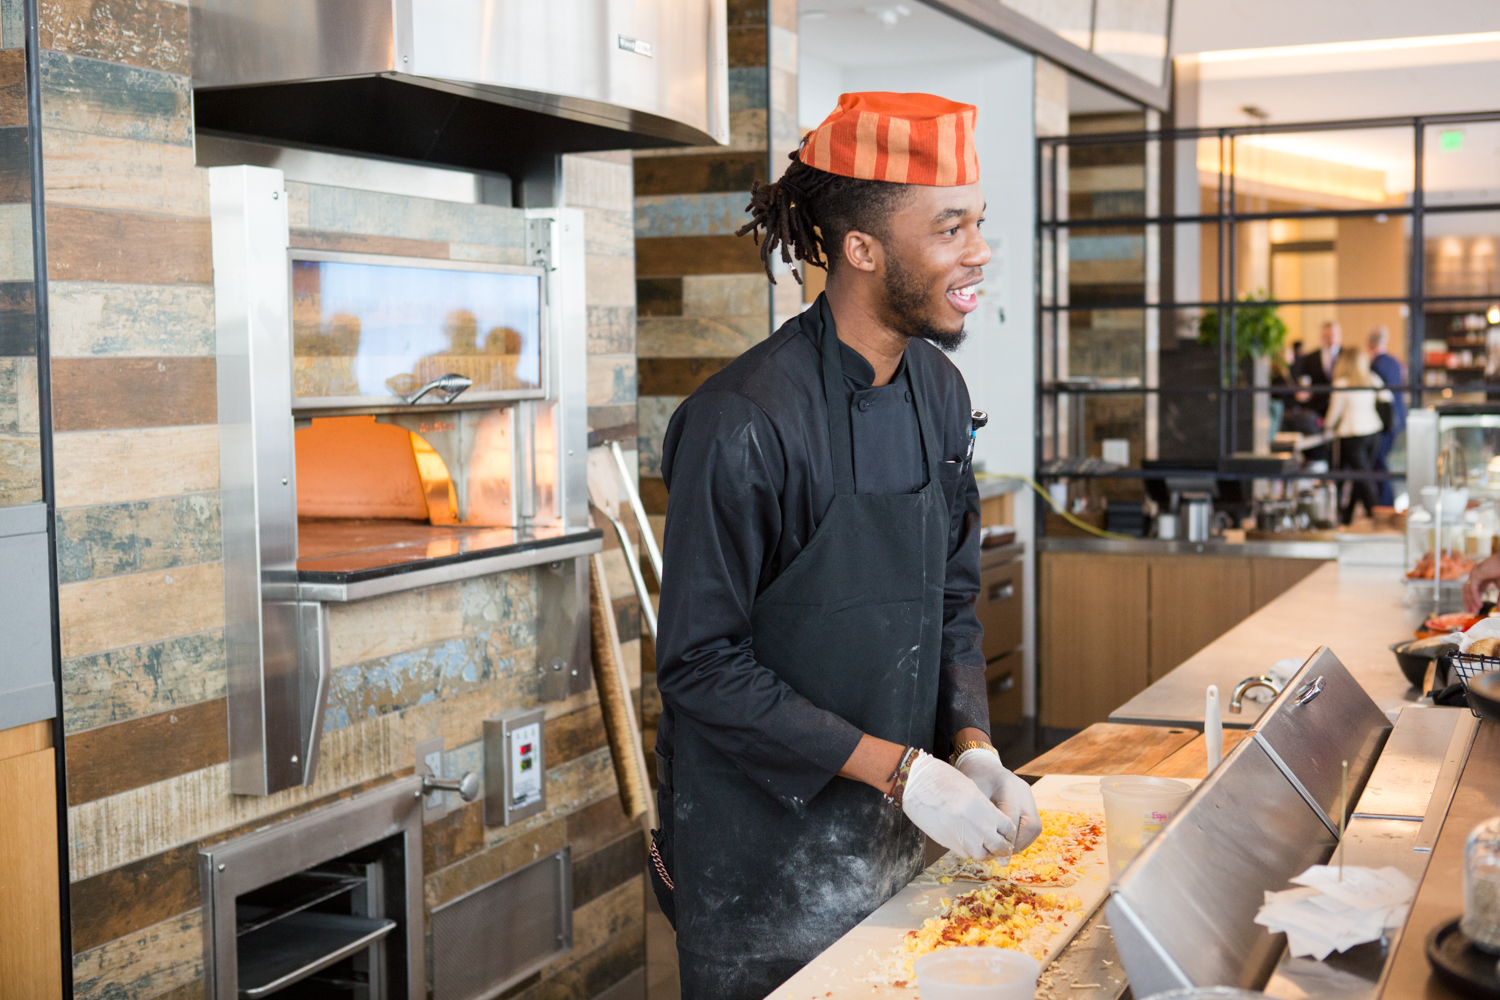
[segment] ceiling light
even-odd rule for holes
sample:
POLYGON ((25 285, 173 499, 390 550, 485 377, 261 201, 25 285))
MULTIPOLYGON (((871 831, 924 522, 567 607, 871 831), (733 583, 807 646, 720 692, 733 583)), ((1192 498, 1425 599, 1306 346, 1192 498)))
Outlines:
POLYGON ((802 11, 800 17, 803 19, 826 19, 828 12, 820 9, 802 11))
POLYGON ((865 12, 871 14, 887 29, 893 29, 903 17, 909 17, 912 12, 907 6, 900 4, 892 5, 869 5, 864 8, 865 12))
POLYGON ((1486 319, 1490 325, 1500 325, 1500 305, 1492 305, 1488 310, 1486 314, 1486 319))
POLYGON ((1255 59, 1281 58, 1397 50, 1500 42, 1500 32, 1479 32, 1473 33, 1311 44, 1211 51, 1199 53, 1197 59, 1202 63, 1216 63, 1255 59))

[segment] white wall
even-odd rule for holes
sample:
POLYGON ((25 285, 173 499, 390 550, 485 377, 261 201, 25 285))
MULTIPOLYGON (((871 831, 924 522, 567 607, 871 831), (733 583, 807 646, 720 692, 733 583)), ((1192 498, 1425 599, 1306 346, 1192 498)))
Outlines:
MULTIPOLYGON (((992 263, 986 268, 980 308, 968 319, 969 341, 952 357, 965 377, 974 406, 990 414, 989 426, 979 434, 974 458, 986 471, 1034 473, 1034 341, 1033 258, 1034 66, 1032 57, 992 39, 957 47, 970 54, 981 48, 990 56, 968 61, 949 60, 891 65, 839 65, 835 60, 854 62, 862 58, 857 46, 845 46, 825 52, 810 47, 804 30, 798 105, 814 126, 833 108, 839 92, 866 90, 931 93, 977 106, 976 140, 981 182, 988 202, 984 232, 992 247, 992 263)), ((1028 542, 1025 600, 1027 714, 1035 713, 1035 557, 1034 508, 1029 494, 1016 496, 1018 536, 1028 542)), ((949 36, 972 30, 950 21, 949 36)))

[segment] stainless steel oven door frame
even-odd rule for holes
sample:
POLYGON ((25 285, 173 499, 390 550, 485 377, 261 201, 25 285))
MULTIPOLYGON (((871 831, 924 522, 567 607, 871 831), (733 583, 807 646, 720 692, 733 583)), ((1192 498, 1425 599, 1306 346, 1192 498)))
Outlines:
POLYGON ((200 851, 200 886, 203 914, 205 1000, 238 1000, 236 898, 248 892, 395 835, 403 837, 405 907, 403 936, 388 938, 390 945, 406 949, 407 983, 390 983, 392 999, 418 1000, 426 996, 425 920, 423 910, 422 779, 410 776, 326 808, 200 851))

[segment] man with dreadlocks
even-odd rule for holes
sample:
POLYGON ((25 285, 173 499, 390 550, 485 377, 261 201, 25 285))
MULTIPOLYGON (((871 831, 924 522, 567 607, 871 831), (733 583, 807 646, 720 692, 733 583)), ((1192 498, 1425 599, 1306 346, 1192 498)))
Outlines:
POLYGON ((979 501, 970 461, 973 425, 964 379, 942 353, 958 348, 990 252, 979 231, 985 206, 978 179, 973 107, 922 94, 845 93, 827 121, 807 137, 781 180, 753 189, 750 223, 770 278, 772 257, 827 269, 826 292, 806 311, 702 384, 675 412, 664 439, 662 468, 669 491, 656 670, 664 707, 656 744, 662 829, 653 833, 652 884, 675 927, 684 1000, 760 1000, 903 886, 923 868, 924 834, 968 858, 1002 855, 1031 843, 1041 826, 1028 785, 1003 767, 991 742, 980 628, 973 608, 979 588, 979 501))

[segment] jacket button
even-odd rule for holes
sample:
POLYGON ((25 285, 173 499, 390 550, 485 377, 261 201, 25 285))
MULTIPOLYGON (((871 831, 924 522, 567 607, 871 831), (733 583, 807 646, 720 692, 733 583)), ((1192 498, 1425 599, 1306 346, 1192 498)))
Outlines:
POLYGON ((866 398, 861 398, 858 403, 858 409, 862 412, 868 411, 870 407, 870 401, 866 398))
POLYGON ((908 390, 904 392, 905 402, 911 403, 913 400, 912 392, 908 390))

